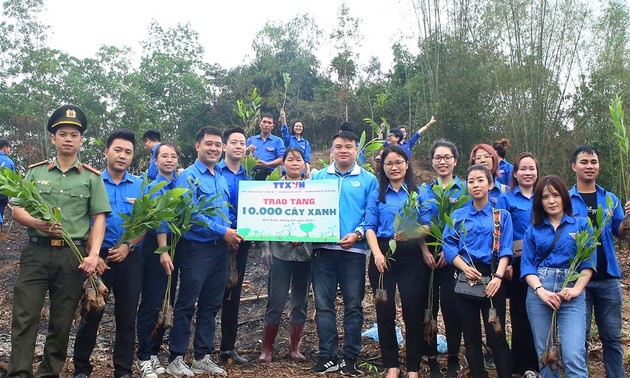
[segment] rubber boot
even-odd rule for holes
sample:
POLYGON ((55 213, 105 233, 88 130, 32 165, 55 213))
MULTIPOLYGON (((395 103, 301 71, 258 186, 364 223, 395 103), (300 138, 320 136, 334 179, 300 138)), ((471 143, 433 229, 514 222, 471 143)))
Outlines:
POLYGON ((278 330, 279 326, 278 324, 265 324, 263 333, 263 337, 261 350, 261 354, 258 361, 265 362, 272 362, 272 357, 273 347, 278 330))
POLYGON ((305 356, 300 352, 301 339, 303 334, 304 324, 302 323, 289 323, 290 347, 290 356, 294 361, 301 362, 306 360, 305 356))

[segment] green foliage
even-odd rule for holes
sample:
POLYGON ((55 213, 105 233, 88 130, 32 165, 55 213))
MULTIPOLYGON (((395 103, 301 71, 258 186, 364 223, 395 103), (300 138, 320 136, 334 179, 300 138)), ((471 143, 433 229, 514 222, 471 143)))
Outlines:
POLYGON ((237 99, 235 111, 241 120, 244 129, 247 135, 252 134, 255 129, 256 122, 260 117, 261 112, 260 111, 262 101, 262 97, 258 96, 258 91, 256 87, 253 88, 249 102, 246 103, 245 100, 237 99))
MULTIPOLYGON (((434 247, 433 258, 437 261, 439 255, 442 250, 443 236, 443 230, 447 225, 453 228, 453 222, 451 218, 452 213, 466 204, 470 200, 470 196, 462 193, 455 201, 451 200, 453 193, 453 187, 455 184, 455 179, 444 187, 443 186, 440 178, 438 177, 436 185, 430 186, 434 194, 434 198, 429 200, 427 204, 422 203, 422 206, 429 206, 429 204, 433 204, 437 205, 438 215, 432 219, 429 228, 429 234, 436 240, 433 242, 429 242, 426 244, 434 247)), ((428 296, 428 309, 433 310, 434 299, 433 295, 434 273, 433 269, 430 275, 428 296)), ((425 187, 431 184, 424 184, 425 187)))
POLYGON ((244 167, 246 172, 247 179, 249 180, 253 180, 254 171, 254 167, 259 163, 259 159, 254 156, 254 155, 248 152, 242 160, 241 163, 244 167))
POLYGON ((14 205, 22 208, 30 214, 34 218, 53 223, 59 223, 62 227, 61 235, 65 243, 74 253, 80 264, 83 262, 83 256, 66 230, 61 223, 62 215, 59 207, 51 207, 47 205, 41 196, 33 181, 28 181, 22 178, 22 176, 10 169, 5 167, 1 167, 0 172, 0 193, 12 198, 14 205))
MULTIPOLYGON (((152 186, 151 190, 139 197, 134 201, 131 214, 127 215, 122 213, 119 214, 123 220, 122 226, 124 230, 123 234, 116 244, 114 248, 118 248, 123 242, 134 239, 150 230, 159 229, 163 221, 167 224, 175 222, 180 214, 179 210, 186 201, 185 199, 189 189, 181 188, 174 188, 158 196, 154 196, 157 192, 165 186, 168 182, 164 181, 152 186)), ((142 188, 146 187, 148 182, 145 178, 142 188)))
POLYGON ((628 157, 630 150, 630 144, 627 132, 624 123, 624 114, 621 97, 617 96, 610 103, 609 108, 610 118, 614 127, 614 131, 613 134, 617 142, 619 153, 619 170, 622 182, 624 192, 624 198, 629 198, 630 194, 630 182, 627 176, 626 167, 628 163, 628 157))
POLYGON ((284 97, 282 107, 283 110, 285 107, 287 97, 287 93, 290 86, 290 84, 291 78, 289 74, 285 72, 283 72, 282 77, 283 75, 284 91, 284 97))
POLYGON ((268 181, 276 181, 281 179, 282 177, 282 175, 280 167, 276 167, 266 178, 265 180, 268 181))

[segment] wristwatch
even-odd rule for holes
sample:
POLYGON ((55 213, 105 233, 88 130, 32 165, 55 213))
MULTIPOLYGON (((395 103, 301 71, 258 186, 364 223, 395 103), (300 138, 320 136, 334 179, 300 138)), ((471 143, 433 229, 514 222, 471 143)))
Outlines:
POLYGON ((125 241, 121 244, 127 245, 129 250, 129 254, 130 253, 134 251, 134 245, 129 241, 125 241))
POLYGON ((357 235, 357 241, 361 241, 362 240, 364 236, 362 232, 359 230, 355 230, 355 234, 357 235))

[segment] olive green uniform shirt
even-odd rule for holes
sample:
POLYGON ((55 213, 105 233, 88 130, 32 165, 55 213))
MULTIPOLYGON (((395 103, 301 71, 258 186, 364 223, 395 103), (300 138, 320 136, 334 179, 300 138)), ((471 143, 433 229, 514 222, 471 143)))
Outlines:
MULTIPOLYGON (((72 239, 87 239, 90 231, 90 224, 91 216, 101 213, 110 213, 111 209, 107 193, 102 178, 91 168, 87 168, 77 159, 72 167, 63 173, 57 166, 57 160, 53 159, 49 164, 43 164, 32 167, 27 173, 25 180, 33 181, 44 201, 49 206, 59 208, 62 216, 61 223, 72 239)), ((31 236, 49 237, 46 233, 30 228, 26 231, 31 236)))

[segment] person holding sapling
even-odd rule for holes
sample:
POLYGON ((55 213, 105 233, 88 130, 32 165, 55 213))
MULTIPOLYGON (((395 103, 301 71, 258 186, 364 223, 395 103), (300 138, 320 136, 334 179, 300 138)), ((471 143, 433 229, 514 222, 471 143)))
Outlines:
POLYGON ((482 333, 479 312, 485 324, 486 342, 491 349, 495 361, 498 377, 512 377, 512 367, 510 351, 504 332, 506 304, 505 293, 502 282, 507 267, 513 255, 512 248, 513 235, 511 215, 503 209, 492 209, 488 195, 494 184, 492 173, 486 165, 476 164, 467 169, 467 189, 472 201, 463 207, 454 211, 444 230, 442 247, 446 261, 454 266, 459 272, 457 279, 466 286, 480 288, 482 297, 457 292, 456 282, 456 307, 463 330, 467 361, 473 378, 481 378, 485 376, 484 362, 482 348, 482 333))
POLYGON ((289 131, 289 128, 286 121, 286 115, 284 109, 281 109, 280 114, 281 131, 286 149, 287 148, 292 147, 300 148, 304 155, 305 167, 303 174, 306 179, 310 178, 311 148, 310 142, 303 137, 304 127, 303 123, 298 120, 294 121, 292 128, 292 135, 289 131))
MULTIPOLYGON (((455 209, 462 206, 469 201, 469 197, 465 195, 466 187, 454 173, 459 157, 457 148, 452 142, 441 139, 433 143, 430 152, 430 156, 437 178, 430 184, 424 184, 420 187, 419 192, 421 207, 421 224, 428 226, 434 223, 439 233, 444 229, 444 216, 449 216, 455 209)), ((446 262, 441 245, 437 245, 440 240, 439 235, 427 235, 420 243, 425 265, 433 271, 432 293, 428 294, 434 299, 429 306, 433 313, 433 320, 438 318, 438 304, 441 309, 445 326, 448 351, 447 366, 447 378, 457 377, 460 369, 459 360, 459 353, 462 333, 460 321, 455 307, 454 278, 455 268, 446 262)), ((442 376, 437 358, 437 335, 435 332, 425 348, 425 352, 428 356, 428 362, 431 378, 442 376)))
POLYGON ((521 262, 521 278, 525 279, 529 287, 526 301, 528 314, 539 361, 539 366, 542 377, 560 377, 560 350, 562 357, 562 364, 566 378, 588 376, 585 354, 586 330, 578 325, 585 323, 585 297, 584 288, 592 275, 596 264, 597 256, 586 248, 579 249, 579 244, 586 246, 593 243, 592 238, 593 231, 585 217, 574 217, 568 190, 560 178, 556 176, 546 176, 538 181, 533 194, 532 218, 533 222, 524 235, 521 262), (578 238, 587 238, 580 243, 578 238))
MULTIPOLYGON (((107 263, 109 268, 102 274, 102 280, 106 287, 114 293, 115 305, 116 335, 113 353, 114 377, 131 377, 135 342, 135 331, 136 313, 141 287, 142 259, 140 254, 134 253, 134 248, 142 239, 142 235, 132 240, 128 240, 116 248, 116 244, 124 232, 122 214, 131 215, 134 200, 141 195, 142 179, 130 174, 127 170, 133 160, 135 144, 135 135, 130 130, 116 130, 107 137, 105 155, 108 164, 101 176, 105 184, 112 212, 107 214, 105 236, 100 251, 100 258, 107 263)), ((103 311, 90 311, 85 316, 78 329, 74 346, 73 360, 75 377, 89 377, 93 369, 90 363, 90 357, 95 346, 97 334, 103 311)))
MULTIPOLYGON (((221 314, 221 330, 220 357, 222 361, 227 362, 231 360, 234 364, 241 365, 248 363, 247 359, 239 355, 235 349, 238 327, 238 320, 241 292, 249 251, 252 243, 248 241, 242 241, 235 252, 230 255, 230 274, 223 298, 221 314)), ((246 139, 244 130, 238 127, 224 131, 223 136, 225 156, 217 165, 226 181, 229 189, 229 199, 230 203, 229 214, 232 229, 237 230, 237 217, 239 182, 248 179, 246 168, 242 163, 246 155, 246 139)))
MULTIPOLYGON (((603 346, 603 356, 606 375, 610 377, 624 377, 625 373, 623 361, 624 357, 621 334, 622 318, 622 292, 620 284, 621 271, 617 260, 613 235, 622 240, 627 240, 630 230, 624 230, 622 223, 624 215, 624 209, 617 197, 597 184, 600 166, 600 153, 593 146, 579 146, 572 153, 572 168, 575 173, 577 182, 569 192, 575 216, 589 217, 594 227, 603 227, 597 223, 596 214, 598 206, 602 206, 604 211, 612 215, 611 223, 605 225, 601 235, 601 239, 596 251, 597 259, 597 266, 592 278, 586 287, 586 335, 590 334, 592 315, 594 313, 600 339, 603 346), (612 202, 609 206, 609 198, 612 202)), ((630 210, 630 200, 624 205, 626 213, 630 210)), ((589 348, 586 344, 586 353, 589 348)))
POLYGON ((51 141, 57 152, 56 158, 31 165, 25 179, 33 182, 46 206, 59 210, 62 221, 57 222, 35 218, 21 206, 25 198, 12 197, 13 219, 28 228, 29 242, 22 251, 20 268, 14 289, 11 347, 8 376, 12 377, 33 376, 32 369, 34 350, 41 314, 47 291, 50 297, 50 316, 42 361, 37 372, 37 376, 59 376, 66 359, 69 336, 75 311, 82 294, 82 285, 87 275, 102 273, 105 268, 104 264, 99 264, 99 254, 105 231, 106 213, 111 212, 108 196, 99 171, 80 162, 77 157, 88 122, 85 113, 76 105, 64 105, 53 112, 48 121, 47 130, 52 134, 51 141), (69 247, 62 234, 69 237, 84 255, 80 258, 69 247), (90 242, 89 251, 85 248, 89 237, 90 242))
MULTIPOLYGON (((139 306, 137 316, 137 336, 138 342, 137 359, 137 367, 142 377, 153 378, 166 371, 159 360, 158 355, 165 331, 168 327, 169 323, 157 325, 158 316, 167 286, 168 274, 172 275, 171 301, 174 300, 177 270, 167 251, 156 255, 155 250, 171 244, 171 230, 164 224, 161 228, 148 231, 142 243, 141 252, 143 261, 142 284, 142 299, 139 306)), ((160 144, 155 152, 155 162, 158 174, 155 180, 146 187, 145 193, 151 192, 153 188, 161 183, 166 183, 163 187, 151 195, 153 199, 174 188, 174 182, 173 177, 178 167, 179 151, 178 147, 171 143, 166 142, 160 144)), ((172 318, 169 325, 172 326, 172 318)))
POLYGON ((384 366, 387 370, 386 378, 397 378, 400 372, 399 363, 398 346, 395 329, 396 309, 396 287, 400 295, 406 332, 406 368, 408 377, 418 377, 421 359, 423 354, 422 341, 423 324, 419 321, 426 306, 427 297, 426 278, 428 271, 422 261, 422 255, 418 250, 418 239, 424 229, 419 222, 418 189, 414 181, 413 170, 406 152, 402 147, 394 145, 384 148, 381 157, 382 163, 379 175, 379 188, 369 196, 365 219, 366 239, 372 252, 369 261, 368 273, 371 286, 375 296, 379 342, 384 366))
MULTIPOLYGON (((262 260, 269 269, 268 286, 268 299, 266 311, 264 317, 265 324, 262 345, 262 351, 259 361, 266 362, 271 362, 274 343, 289 292, 291 296, 291 308, 289 322, 289 349, 291 359, 300 362, 306 359, 300 350, 300 345, 307 314, 308 297, 310 285, 310 275, 312 255, 310 243, 275 241, 262 242, 262 260)), ((302 180, 302 173, 305 167, 305 159, 302 149, 298 147, 288 147, 283 156, 283 167, 286 173, 282 180, 302 180)))
POLYGON ((197 131, 195 146, 198 155, 193 165, 185 169, 177 178, 176 187, 186 188, 190 190, 190 200, 196 207, 192 217, 193 224, 178 243, 177 253, 180 284, 174 311, 174 323, 169 335, 169 363, 167 373, 174 376, 190 376, 207 373, 222 376, 227 376, 226 372, 215 364, 211 357, 214 348, 215 318, 221 306, 227 280, 230 255, 231 251, 236 251, 244 238, 231 228, 228 215, 229 188, 225 179, 217 168, 223 149, 222 132, 215 127, 207 126, 197 131), (184 358, 188 351, 192 318, 196 315, 193 362, 190 367, 185 363, 184 358), (212 206, 220 210, 211 215, 204 212, 212 206))
POLYGON ((495 207, 508 210, 512 217, 514 231, 513 235, 514 241, 513 245, 514 257, 512 265, 507 268, 505 286, 507 295, 510 300, 510 313, 512 329, 512 345, 513 373, 529 377, 535 376, 538 369, 538 361, 525 304, 528 285, 520 277, 521 272, 520 268, 521 264, 522 240, 526 230, 531 226, 531 211, 533 203, 533 195, 534 187, 538 180, 538 163, 534 156, 527 151, 518 155, 514 162, 515 169, 511 181, 512 190, 501 194, 495 207))
POLYGON ((285 151, 285 146, 283 140, 271 133, 274 127, 274 120, 272 114, 266 113, 261 116, 259 125, 260 131, 259 135, 250 136, 247 140, 247 151, 252 153, 259 160, 258 164, 254 167, 254 180, 265 180, 266 177, 269 176, 276 167, 282 164, 282 157, 285 151))

